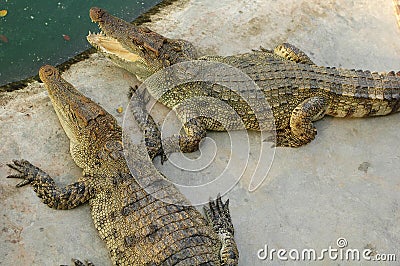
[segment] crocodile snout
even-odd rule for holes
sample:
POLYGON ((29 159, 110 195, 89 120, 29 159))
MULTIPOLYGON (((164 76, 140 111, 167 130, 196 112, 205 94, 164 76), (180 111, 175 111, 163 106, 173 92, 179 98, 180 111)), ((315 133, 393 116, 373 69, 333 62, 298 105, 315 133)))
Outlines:
POLYGON ((60 77, 59 71, 54 67, 49 65, 43 65, 39 70, 39 76, 42 81, 45 82, 50 79, 56 79, 60 77))
POLYGON ((98 7, 92 7, 90 10, 89 14, 92 21, 95 22, 101 22, 102 20, 101 21, 103 14, 104 16, 105 11, 102 9, 98 7))

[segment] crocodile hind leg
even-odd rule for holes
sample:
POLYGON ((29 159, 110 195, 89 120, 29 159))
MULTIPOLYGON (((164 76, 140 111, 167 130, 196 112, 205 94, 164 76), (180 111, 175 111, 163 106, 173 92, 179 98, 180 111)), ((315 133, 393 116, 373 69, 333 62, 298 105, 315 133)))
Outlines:
POLYGON ((51 177, 46 173, 26 160, 14 160, 12 164, 6 164, 11 168, 19 172, 19 174, 10 175, 6 178, 13 178, 24 179, 15 186, 20 187, 31 184, 38 197, 40 197, 45 204, 52 208, 59 209, 72 209, 84 203, 92 197, 94 193, 94 188, 92 184, 93 177, 83 177, 78 181, 63 188, 59 188, 51 177))
POLYGON ((286 60, 292 61, 298 63, 313 65, 315 65, 313 61, 309 58, 309 56, 300 49, 293 45, 288 43, 282 43, 274 48, 274 54, 286 60))
POLYGON ((232 223, 230 214, 229 209, 229 200, 223 203, 219 194, 215 202, 210 200, 208 207, 204 207, 204 211, 206 218, 213 229, 217 234, 222 244, 220 254, 221 265, 229 266, 233 266, 238 264, 239 253, 238 252, 237 246, 234 240, 234 228, 232 223))
POLYGON ((281 130, 277 130, 276 135, 276 146, 294 147, 298 147, 306 144, 312 141, 317 133, 316 129, 313 125, 312 122, 320 119, 324 116, 328 106, 328 104, 325 98, 316 96, 318 97, 312 97, 305 100, 296 107, 292 112, 289 123, 289 127, 281 130))

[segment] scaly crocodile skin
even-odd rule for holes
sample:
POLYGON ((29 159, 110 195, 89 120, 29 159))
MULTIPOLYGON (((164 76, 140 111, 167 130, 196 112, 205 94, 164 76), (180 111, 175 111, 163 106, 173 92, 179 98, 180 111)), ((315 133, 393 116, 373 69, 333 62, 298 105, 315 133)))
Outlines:
MULTIPOLYGON (((43 66, 39 72, 40 78, 44 82, 55 110, 64 129, 70 140, 72 157, 78 166, 83 169, 83 175, 76 182, 65 187, 58 187, 49 175, 25 160, 16 160, 9 166, 20 173, 7 177, 24 179, 16 186, 31 185, 39 197, 50 207, 57 209, 71 209, 89 201, 94 224, 109 249, 113 265, 237 265, 238 253, 233 237, 234 232, 227 203, 222 203, 220 197, 205 209, 207 221, 170 182, 165 181, 165 177, 159 173, 153 165, 144 144, 129 144, 128 151, 132 163, 129 169, 125 160, 122 143, 122 131, 116 120, 100 106, 79 92, 59 75, 58 70, 51 66, 43 66)), ((142 129, 152 133, 145 136, 159 138, 159 133, 154 122, 142 106, 143 102, 138 94, 134 94, 133 109, 139 125, 142 129)), ((74 261, 77 265, 81 262, 74 261)))
POLYGON ((163 68, 167 74, 165 78, 159 78, 145 84, 150 94, 163 104, 175 110, 187 134, 170 137, 162 142, 165 152, 183 151, 188 152, 196 150, 200 141, 205 135, 207 130, 236 130, 238 124, 227 110, 216 103, 220 102, 227 103, 239 115, 247 129, 258 130, 276 130, 276 146, 299 147, 315 139, 316 130, 312 123, 326 115, 338 117, 362 117, 384 115, 398 112, 400 105, 400 78, 398 72, 381 73, 359 70, 316 66, 304 52, 292 45, 286 43, 279 45, 273 50, 260 49, 247 53, 228 56, 204 56, 199 58, 192 52, 194 48, 187 42, 169 39, 147 29, 144 33, 137 27, 111 15, 99 8, 91 8, 90 15, 93 21, 99 24, 103 34, 89 34, 88 41, 117 64, 131 70, 135 67, 141 70, 133 73, 143 80, 163 68), (222 80, 227 80, 237 88, 222 86, 212 82, 196 81, 174 86, 178 78, 199 75, 199 70, 182 63, 196 59, 211 67, 200 74, 206 73, 222 80), (221 68, 227 66, 239 70, 249 77, 251 83, 243 83, 233 72, 228 73, 221 68), (119 47, 111 51, 101 43, 105 39, 119 47), (272 110, 271 120, 260 120, 254 113, 269 115, 272 110), (250 85, 253 81, 260 88, 262 95, 250 85), (213 117, 204 117, 206 113, 213 112, 213 117), (221 69, 213 65, 207 63, 220 63, 221 69), (185 47, 177 47, 176 43, 185 43, 185 47), (255 110, 253 106, 263 106, 255 110), (166 66, 179 66, 171 69, 166 66), (135 60, 131 60, 133 56, 137 56, 135 60), (199 101, 192 100, 195 96, 199 101), (266 103, 271 109, 265 108, 266 103), (252 107, 248 102, 254 102, 252 107))

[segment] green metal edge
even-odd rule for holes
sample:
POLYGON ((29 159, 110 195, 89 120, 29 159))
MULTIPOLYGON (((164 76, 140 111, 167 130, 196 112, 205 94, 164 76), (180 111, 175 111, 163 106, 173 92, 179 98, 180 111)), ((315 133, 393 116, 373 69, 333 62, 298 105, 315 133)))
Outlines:
MULTIPOLYGON (((140 25, 144 23, 151 22, 151 16, 156 14, 160 12, 160 10, 174 3, 183 0, 164 0, 158 4, 154 6, 131 22, 136 25, 140 25)), ((15 90, 19 90, 25 88, 29 84, 35 81, 41 82, 38 75, 36 75, 17 81, 13 82, 0 86, 0 93, 5 92, 10 92, 15 90)), ((96 52, 96 48, 89 48, 64 62, 56 66, 61 72, 68 70, 72 65, 76 63, 84 60, 88 58, 92 54, 96 52)))

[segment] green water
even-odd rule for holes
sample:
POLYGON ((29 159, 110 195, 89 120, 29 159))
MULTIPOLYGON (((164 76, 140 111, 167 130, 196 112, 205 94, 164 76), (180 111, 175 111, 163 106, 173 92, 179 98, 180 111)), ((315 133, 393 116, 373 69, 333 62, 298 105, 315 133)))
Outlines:
POLYGON ((36 74, 41 65, 48 64, 55 65, 63 62, 90 47, 86 40, 86 36, 89 30, 99 32, 98 28, 89 18, 89 9, 93 6, 102 7, 111 13, 128 21, 132 20, 148 9, 162 0, 155 0, 129 1, 117 0, 110 1, 102 0, 97 1, 79 0, 59 1, 39 0, 35 1, 29 0, 0 0, 0 10, 8 10, 7 16, 0 17, 0 86, 10 82, 16 81, 36 74))

